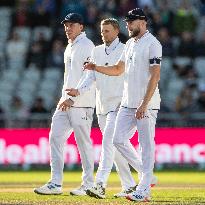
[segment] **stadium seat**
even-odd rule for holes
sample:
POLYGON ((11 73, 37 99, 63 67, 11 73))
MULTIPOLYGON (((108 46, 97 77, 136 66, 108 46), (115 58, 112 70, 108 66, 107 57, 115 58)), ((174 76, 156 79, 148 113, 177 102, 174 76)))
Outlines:
POLYGON ((24 79, 29 81, 36 82, 40 80, 41 74, 39 70, 34 67, 30 67, 30 68, 27 69, 29 70, 25 70, 23 75, 24 79))
POLYGON ((37 82, 35 82, 27 80, 23 80, 19 85, 18 90, 23 91, 21 92, 28 91, 31 93, 35 92, 33 91, 36 90, 36 86, 37 82))
POLYGON ((43 26, 37 26, 39 27, 35 27, 33 30, 33 37, 32 41, 36 41, 37 40, 40 33, 43 33, 45 37, 45 39, 49 41, 52 37, 52 32, 51 28, 43 26))
POLYGON ((15 83, 19 80, 20 76, 20 74, 19 70, 15 69, 8 69, 3 71, 2 80, 3 80, 7 81, 11 83, 15 83))
POLYGON ((28 91, 27 92, 25 91, 19 91, 17 94, 17 96, 19 96, 23 102, 25 106, 26 104, 27 107, 31 107, 32 104, 34 100, 35 95, 32 95, 34 94, 28 91))
POLYGON ((15 86, 12 82, 11 84, 8 80, 1 80, 0 85, 0 90, 6 92, 10 94, 13 90, 14 90, 15 86))
POLYGON ((174 59, 174 63, 180 66, 184 66, 189 65, 192 63, 192 59, 188 57, 177 57, 174 59))
POLYGON ((12 13, 12 9, 8 7, 0 7, 0 17, 10 17, 12 13))
POLYGON ((205 30, 205 18, 199 18, 199 20, 197 28, 195 32, 195 39, 198 41, 201 39, 203 34, 204 34, 205 30))
POLYGON ((9 93, 5 91, 0 91, 0 107, 4 110, 8 110, 9 108, 10 103, 12 99, 12 95, 9 93))
POLYGON ((171 42, 172 40, 173 46, 176 50, 179 46, 180 42, 180 38, 176 36, 177 37, 172 37, 171 42))
POLYGON ((28 27, 16 27, 15 26, 14 31, 17 32, 21 39, 23 39, 28 43, 29 43, 31 36, 31 29, 28 27))
POLYGON ((0 33, 0 37, 1 41, 6 41, 9 35, 9 27, 4 27, 4 25, 0 25, 1 32, 0 33))
POLYGON ((61 68, 57 68, 49 67, 44 71, 43 78, 44 76, 44 79, 48 80, 55 81, 59 80, 62 74, 61 70, 59 69, 61 68))
POLYGON ((195 68, 199 76, 199 77, 204 78, 205 78, 205 57, 199 57, 195 58, 194 64, 194 68, 195 68))
POLYGON ((160 82, 160 88, 162 89, 159 89, 163 91, 162 92, 167 89, 167 79, 170 78, 170 75, 172 71, 172 62, 171 58, 166 58, 166 57, 162 59, 161 69, 160 82))
POLYGON ((176 98, 180 93, 182 89, 183 88, 185 83, 182 79, 178 78, 174 79, 176 80, 173 79, 168 82, 168 86, 166 91, 167 92, 163 93, 162 100, 163 100, 165 105, 169 107, 171 109, 173 109, 173 106, 175 106, 176 98))
POLYGON ((45 80, 41 82, 39 90, 43 90, 49 93, 55 92, 57 88, 58 84, 59 83, 55 81, 45 80))
POLYGON ((45 93, 38 93, 37 96, 42 98, 44 101, 45 106, 47 110, 50 110, 55 105, 56 101, 55 100, 55 96, 52 95, 44 92, 45 93))

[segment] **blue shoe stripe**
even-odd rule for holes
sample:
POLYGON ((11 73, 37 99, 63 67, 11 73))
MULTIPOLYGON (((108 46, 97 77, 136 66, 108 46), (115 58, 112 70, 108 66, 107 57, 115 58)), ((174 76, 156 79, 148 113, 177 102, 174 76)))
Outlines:
POLYGON ((55 187, 63 187, 61 185, 55 184, 54 183, 55 187))
POLYGON ((54 186, 51 184, 47 186, 49 189, 52 189, 56 187, 54 186))
POLYGON ((50 189, 52 189, 56 187, 60 188, 61 186, 62 185, 55 184, 51 182, 49 182, 47 187, 50 189))
POLYGON ((140 195, 133 195, 138 199, 143 199, 144 197, 140 195))

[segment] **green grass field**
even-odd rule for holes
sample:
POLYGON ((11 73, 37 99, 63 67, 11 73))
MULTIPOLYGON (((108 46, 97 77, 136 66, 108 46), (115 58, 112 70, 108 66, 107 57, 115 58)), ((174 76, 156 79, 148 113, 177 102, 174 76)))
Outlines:
MULTIPOLYGON (((80 185, 81 177, 81 172, 65 172, 64 177, 64 191, 63 195, 57 196, 52 196, 38 195, 33 193, 33 188, 44 184, 48 180, 50 176, 50 172, 19 172, 12 171, 8 172, 0 172, 0 204, 8 204, 41 205, 39 204, 48 205, 52 205, 56 204, 69 205, 73 204, 76 205, 92 205, 90 204, 110 205, 125 204, 123 205, 133 204, 137 202, 131 202, 125 199, 114 199, 113 194, 121 190, 120 185, 118 177, 116 173, 112 173, 110 177, 106 194, 107 198, 102 200, 91 198, 87 196, 82 197, 70 196, 68 192, 74 188, 80 185)), ((156 172, 156 176, 158 176, 159 182, 157 186, 152 189, 152 202, 146 203, 137 203, 140 204, 146 204, 173 205, 177 204, 190 205, 194 205, 205 204, 205 172, 156 172)))

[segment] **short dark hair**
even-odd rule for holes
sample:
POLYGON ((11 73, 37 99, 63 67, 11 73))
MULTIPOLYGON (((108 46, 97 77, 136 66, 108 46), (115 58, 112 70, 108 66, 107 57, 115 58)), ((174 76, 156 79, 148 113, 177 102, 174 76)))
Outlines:
POLYGON ((119 22, 114 18, 109 18, 105 19, 101 21, 101 25, 107 25, 111 24, 115 29, 120 30, 119 22))

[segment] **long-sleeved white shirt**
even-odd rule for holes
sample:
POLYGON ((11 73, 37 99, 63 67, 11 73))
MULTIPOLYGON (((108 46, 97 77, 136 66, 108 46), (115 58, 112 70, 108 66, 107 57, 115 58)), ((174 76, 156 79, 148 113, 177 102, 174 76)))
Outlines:
POLYGON ((88 61, 90 59, 92 50, 94 46, 93 42, 87 38, 84 32, 83 32, 78 36, 77 36, 75 40, 67 45, 64 55, 65 70, 64 77, 64 83, 63 87, 62 92, 61 102, 67 99, 71 98, 74 102, 74 107, 90 107, 94 108, 95 106, 95 87, 93 84, 90 89, 90 90, 77 97, 73 98, 67 95, 67 94, 64 89, 75 87, 78 85, 80 80, 86 76, 87 72, 88 71, 83 71, 83 67, 84 63, 88 61))
MULTIPOLYGON (((90 87, 93 83, 94 82, 96 82, 96 113, 98 114, 102 114, 104 115, 111 111, 115 111, 119 106, 121 102, 123 87, 123 83, 124 77, 123 73, 121 76, 110 76, 99 73, 94 71, 90 71, 87 75, 86 77, 77 87, 80 93, 81 94, 85 93, 90 87)), ((110 46, 101 45, 94 48, 92 54, 91 60, 97 65, 106 66, 113 65, 117 63, 119 59, 122 54, 124 48, 124 44, 121 43, 117 37, 111 44, 110 46)))

